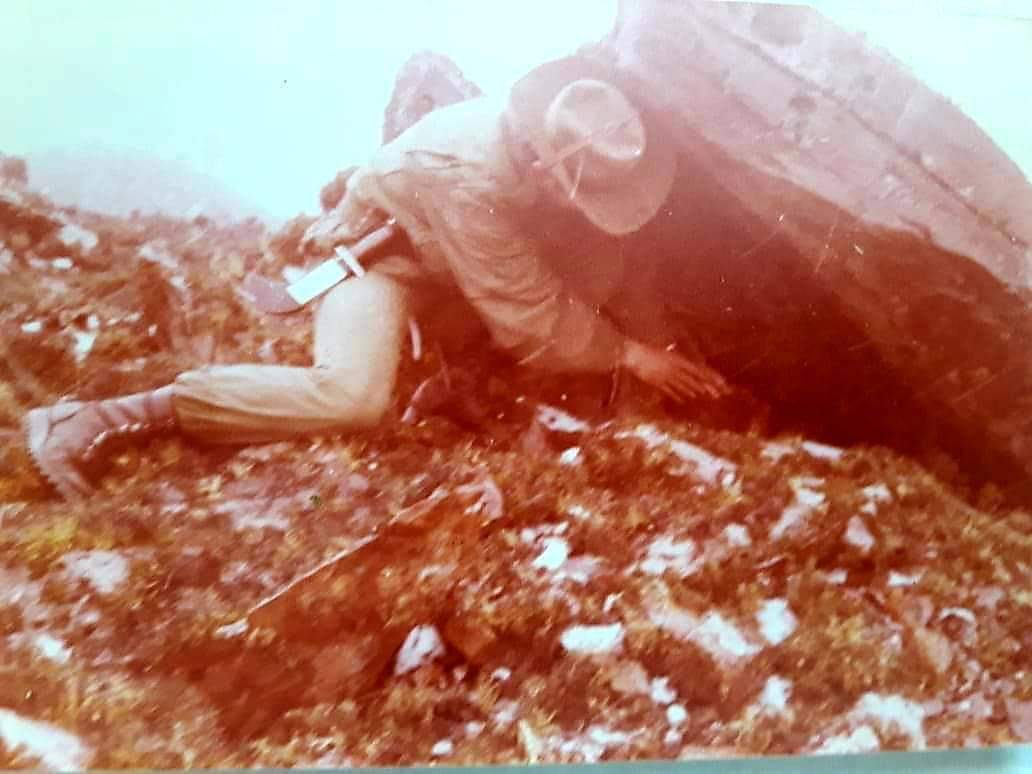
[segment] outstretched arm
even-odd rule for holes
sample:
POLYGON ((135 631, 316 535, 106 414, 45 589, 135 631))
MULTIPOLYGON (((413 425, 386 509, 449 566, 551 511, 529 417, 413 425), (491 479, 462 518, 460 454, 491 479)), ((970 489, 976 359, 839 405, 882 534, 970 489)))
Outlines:
POLYGON ((584 302, 541 260, 536 243, 514 226, 467 200, 455 228, 440 229, 449 235, 444 249, 458 284, 486 322, 497 343, 528 364, 557 371, 586 371, 603 372, 621 367, 676 401, 705 396, 718 397, 730 391, 722 376, 704 364, 673 351, 651 346, 624 335, 598 307, 584 302))
POLYGON ((686 357, 670 349, 657 348, 628 338, 621 359, 621 366, 645 383, 659 390, 672 399, 679 402, 693 398, 704 397, 718 398, 731 392, 728 384, 718 372, 701 362, 686 357))

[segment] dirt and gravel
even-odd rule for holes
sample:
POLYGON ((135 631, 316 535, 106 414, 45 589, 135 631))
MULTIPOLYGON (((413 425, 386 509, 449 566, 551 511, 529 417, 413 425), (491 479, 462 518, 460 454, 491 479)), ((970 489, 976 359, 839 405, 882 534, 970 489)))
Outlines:
POLYGON ((159 386, 187 368, 230 362, 305 363, 310 343, 310 313, 276 319, 257 315, 233 291, 248 270, 277 277, 291 261, 304 218, 271 235, 256 220, 231 226, 144 216, 121 219, 61 208, 12 181, 0 197, 0 767, 221 767, 585 761, 983 746, 1032 741, 1032 514, 1006 503, 990 485, 967 491, 945 462, 934 472, 885 446, 836 447, 786 431, 771 437, 770 408, 746 395, 678 412, 626 384, 614 403, 608 379, 559 380, 521 371, 474 343, 458 353, 432 347, 403 367, 397 418, 424 379, 440 376, 443 357, 463 396, 426 388, 407 418, 373 433, 243 448, 204 448, 172 436, 111 452, 92 500, 73 506, 58 500, 33 470, 21 447, 18 425, 25 410, 63 398, 90 399, 159 386))

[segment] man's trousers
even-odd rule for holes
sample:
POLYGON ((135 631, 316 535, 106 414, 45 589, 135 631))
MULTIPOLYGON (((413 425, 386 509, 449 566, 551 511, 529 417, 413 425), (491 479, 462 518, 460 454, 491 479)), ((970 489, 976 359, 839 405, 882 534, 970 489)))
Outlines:
POLYGON ((387 414, 392 402, 412 295, 408 285, 374 269, 364 276, 342 282, 325 295, 316 314, 314 337, 314 364, 311 368, 268 365, 236 365, 214 366, 181 374, 174 383, 174 407, 182 431, 207 443, 257 443, 287 439, 310 433, 366 429, 374 426, 387 414))

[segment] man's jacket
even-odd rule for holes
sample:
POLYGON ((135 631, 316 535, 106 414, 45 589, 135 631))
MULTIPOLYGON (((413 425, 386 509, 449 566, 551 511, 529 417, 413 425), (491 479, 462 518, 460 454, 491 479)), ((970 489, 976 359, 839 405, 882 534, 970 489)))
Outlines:
POLYGON ((434 111, 377 152, 370 162, 350 178, 346 196, 332 214, 334 239, 347 242, 362 236, 385 214, 394 217, 407 234, 417 254, 417 262, 390 258, 377 268, 406 280, 428 279, 456 284, 484 321, 495 343, 526 363, 551 370, 598 372, 614 368, 622 352, 623 336, 601 310, 623 282, 623 264, 618 250, 594 250, 585 223, 559 206, 541 201, 533 186, 521 177, 509 156, 501 128, 502 103, 484 96, 434 111))

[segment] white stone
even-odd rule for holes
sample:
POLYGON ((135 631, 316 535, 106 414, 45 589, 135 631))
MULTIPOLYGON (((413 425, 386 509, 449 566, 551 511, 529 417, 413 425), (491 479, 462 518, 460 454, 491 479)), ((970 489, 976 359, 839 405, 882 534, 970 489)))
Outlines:
POLYGON ((811 488, 806 485, 800 484, 794 487, 797 501, 802 505, 812 508, 817 508, 825 503, 826 498, 823 493, 811 488))
POLYGON ((492 672, 491 679, 500 682, 505 682, 510 679, 512 674, 511 670, 505 667, 499 667, 492 672))
POLYGON ((98 335, 96 331, 82 331, 74 328, 70 330, 74 340, 74 346, 73 351, 75 358, 78 363, 82 363, 89 354, 93 347, 98 335))
POLYGON ((829 584, 836 585, 842 585, 848 580, 848 571, 841 569, 837 569, 827 573, 824 578, 829 584))
POLYGON ((484 730, 486 726, 483 722, 473 721, 465 723, 464 732, 468 738, 474 738, 480 735, 484 730))
POLYGON ((550 571, 558 570, 565 563, 569 556, 570 551, 568 543, 563 538, 557 537, 549 537, 544 539, 544 549, 532 562, 533 567, 550 571))
POLYGON ((697 628, 698 644, 719 657, 730 657, 736 659, 752 656, 759 652, 760 648, 747 640, 736 626, 724 618, 719 612, 708 612, 701 620, 697 628))
POLYGON ((669 678, 663 677, 661 678, 655 678, 651 681, 650 688, 650 696, 653 701, 661 705, 666 705, 672 703, 677 698, 677 694, 669 685, 669 678))
POLYGON ((607 613, 611 612, 612 608, 622 595, 621 593, 613 593, 606 596, 603 606, 603 611, 607 613))
POLYGON ((642 561, 639 566, 642 571, 647 575, 658 576, 666 572, 668 565, 664 560, 656 557, 649 557, 642 561))
POLYGON ((859 549, 864 553, 869 552, 875 544, 875 539, 868 529, 863 519, 858 516, 853 516, 848 523, 844 538, 847 543, 859 549))
POLYGON ((605 747, 626 744, 631 740, 631 735, 620 731, 613 731, 602 726, 595 725, 588 728, 587 737, 592 741, 605 747))
POLYGON ((504 700, 496 704, 494 713, 492 715, 492 721, 497 725, 505 727, 513 723, 517 715, 520 706, 514 701, 510 700, 504 700))
POLYGON ((81 609, 73 616, 73 622, 77 625, 83 627, 89 627, 97 625, 102 619, 100 612, 96 610, 85 609, 81 609))
POLYGON ((573 653, 590 654, 597 654, 611 652, 617 650, 622 643, 624 636, 624 629, 621 623, 609 625, 585 626, 573 626, 564 631, 561 637, 561 643, 566 650, 573 653))
POLYGON ((454 752, 454 745, 452 741, 445 739, 446 740, 441 740, 435 743, 431 750, 431 754, 436 757, 449 755, 454 752))
POLYGON ((249 625, 246 619, 242 619, 234 623, 225 625, 215 630, 215 637, 222 639, 231 639, 245 634, 249 630, 249 625))
POLYGON ((21 327, 22 332, 32 334, 41 332, 43 327, 42 321, 38 320, 34 320, 23 323, 21 327))
POLYGON ((91 753, 84 743, 76 736, 53 725, 28 719, 7 709, 0 709, 0 739, 10 751, 23 753, 39 759, 46 768, 65 771, 86 769, 91 753))
POLYGON ((441 564, 432 564, 421 569, 418 576, 418 581, 424 581, 432 578, 446 576, 450 575, 455 570, 455 566, 452 564, 439 565, 441 564))
POLYGON ((585 585, 597 574, 603 563, 600 558, 591 556, 579 556, 566 561, 560 570, 556 572, 555 577, 557 581, 570 580, 580 585, 585 585))
POLYGON ((775 598, 766 601, 757 613, 757 620, 760 625, 761 632, 766 640, 773 645, 778 645, 790 636, 796 629, 798 625, 798 620, 788 607, 787 599, 775 598))
POLYGON ((290 527, 290 522, 287 516, 279 510, 279 506, 271 503, 267 506, 272 510, 266 513, 257 513, 253 510, 259 506, 254 501, 247 499, 230 499, 217 504, 214 509, 215 514, 229 515, 234 531, 270 529, 286 532, 290 527))
POLYGON ((811 456, 817 458, 832 461, 837 461, 843 456, 844 450, 837 447, 831 446, 810 441, 806 441, 801 444, 801 448, 811 456))
POLYGON ((875 485, 871 485, 864 488, 861 491, 867 498, 876 502, 890 502, 892 499, 892 494, 888 487, 883 482, 875 485))
POLYGON ((569 506, 566 510, 568 514, 581 521, 591 518, 592 514, 589 510, 578 504, 574 504, 569 506))
POLYGON ((909 587, 917 584, 919 580, 919 576, 900 573, 894 571, 890 571, 887 583, 891 587, 909 587))
POLYGON ((771 529, 769 537, 773 540, 779 540, 790 531, 804 520, 811 513, 812 509, 801 505, 798 503, 793 503, 784 509, 779 519, 771 529))
POLYGON ((51 264, 55 269, 63 271, 72 269, 74 267, 74 263, 69 257, 60 257, 53 260, 51 264))
POLYGON ((694 542, 690 540, 680 541, 675 541, 668 536, 663 535, 657 538, 649 545, 648 552, 651 555, 670 559, 687 558, 693 557, 696 551, 696 547, 694 542))
POLYGON ((575 446, 565 450, 560 454, 559 461, 560 464, 566 466, 574 466, 580 464, 581 460, 581 448, 575 446))
POLYGON ((179 264, 178 260, 172 256, 164 249, 152 243, 148 243, 141 248, 138 253, 139 257, 149 262, 158 264, 170 269, 174 269, 178 268, 179 264))
POLYGON ((694 613, 678 607, 670 601, 668 590, 658 590, 648 602, 648 615, 652 623, 678 637, 693 642, 719 660, 725 662, 734 662, 754 655, 762 649, 745 638, 735 625, 724 618, 719 612, 711 611, 700 617, 694 613))
POLYGON ((544 427, 555 432, 576 433, 584 432, 590 429, 590 425, 562 410, 548 405, 542 405, 538 407, 537 419, 544 427))
POLYGON ((682 725, 688 718, 688 714, 686 710, 682 705, 675 704, 668 707, 666 711, 667 722, 672 726, 675 727, 682 725))
POLYGON ((745 526, 735 523, 731 523, 725 528, 723 533, 730 545, 737 547, 749 547, 752 543, 751 537, 748 530, 745 526))
POLYGON ((74 224, 67 224, 58 232, 58 238, 67 246, 74 246, 82 248, 86 252, 93 250, 97 245, 99 240, 95 233, 79 226, 74 224))
POLYGON ((58 664, 64 664, 68 662, 70 657, 70 652, 63 641, 45 633, 36 635, 34 641, 34 645, 38 653, 45 658, 58 664))
POLYGON ((678 458, 692 466, 695 474, 704 481, 710 484, 721 482, 726 486, 734 482, 737 475, 737 466, 728 460, 716 456, 702 448, 684 441, 676 440, 670 442, 670 450, 678 458))
POLYGON ((790 482, 795 494, 795 500, 785 508, 777 523, 771 528, 770 535, 771 539, 776 540, 780 539, 809 517, 814 510, 824 504, 826 499, 824 494, 812 488, 813 480, 809 479, 794 479, 790 482))
POLYGON ((882 695, 868 692, 861 697, 851 714, 855 717, 877 722, 883 726, 900 730, 909 737, 914 749, 921 750, 926 746, 923 725, 925 710, 921 705, 897 695, 882 695))
POLYGON ((865 725, 859 727, 847 736, 840 735, 828 738, 814 753, 821 755, 834 755, 868 753, 878 751, 881 747, 879 739, 871 727, 865 725))
POLYGON ((618 433, 616 438, 626 438, 633 437, 643 440, 648 448, 654 448, 669 442, 669 436, 654 426, 649 424, 642 424, 637 426, 632 433, 618 433))
POLYGON ((878 511, 879 503, 891 502, 892 498, 892 494, 888 487, 883 483, 868 486, 861 489, 861 493, 867 498, 867 502, 861 508, 861 512, 871 515, 876 515, 878 511))
POLYGON ((783 457, 795 454, 797 450, 792 446, 784 443, 776 442, 768 442, 761 453, 762 457, 776 462, 780 461, 783 457))
POLYGON ((768 678, 766 682, 760 697, 760 704, 767 711, 773 714, 782 714, 787 710, 792 688, 792 683, 784 678, 775 675, 768 678))
POLYGON ((627 733, 619 731, 612 731, 602 726, 595 725, 590 727, 583 735, 570 738, 552 737, 547 742, 548 747, 566 758, 587 763, 597 763, 610 747, 624 746, 642 732, 627 733))
POLYGON ((73 551, 65 554, 62 558, 62 562, 68 575, 77 579, 84 579, 90 583, 96 591, 102 594, 110 594, 129 578, 129 564, 121 554, 113 551, 94 550, 92 551, 73 551))
POLYGON ((436 628, 431 625, 416 626, 410 631, 397 655, 394 671, 394 675, 402 675, 415 670, 443 655, 445 651, 442 639, 436 628))
POLYGON ((702 561, 696 557, 697 546, 692 540, 676 541, 665 535, 654 539, 647 549, 647 557, 640 565, 644 573, 652 575, 660 575, 668 569, 674 569, 681 577, 685 577, 695 572, 702 561))

